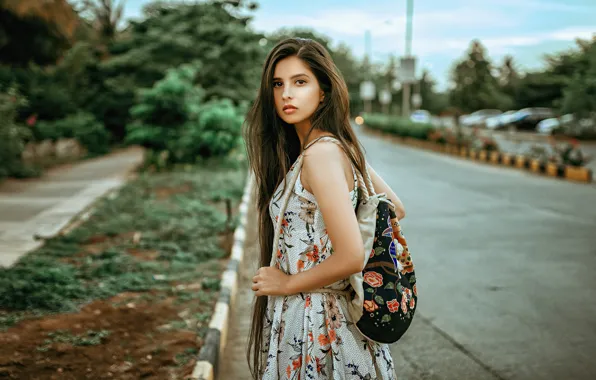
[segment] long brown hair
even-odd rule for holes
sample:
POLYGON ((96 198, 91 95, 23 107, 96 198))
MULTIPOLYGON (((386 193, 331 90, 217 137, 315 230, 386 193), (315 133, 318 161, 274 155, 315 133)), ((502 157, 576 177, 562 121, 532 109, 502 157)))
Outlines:
MULTIPOLYGON (((325 94, 323 101, 311 118, 311 128, 306 138, 305 143, 313 130, 321 131, 334 136, 341 142, 351 161, 360 172, 364 173, 365 164, 363 150, 354 133, 349 121, 349 95, 345 81, 325 48, 319 42, 302 38, 289 38, 279 42, 267 56, 263 69, 260 87, 252 107, 247 116, 244 133, 250 167, 255 177, 259 232, 260 254, 260 267, 269 266, 271 258, 274 233, 274 227, 269 215, 268 206, 275 190, 301 152, 302 148, 294 126, 286 123, 278 116, 275 107, 273 91, 273 76, 276 65, 280 60, 295 55, 311 68, 325 94)), ((254 304, 247 354, 247 358, 253 379, 258 379, 264 370, 262 346, 264 321, 267 305, 268 296, 258 296, 254 304)))

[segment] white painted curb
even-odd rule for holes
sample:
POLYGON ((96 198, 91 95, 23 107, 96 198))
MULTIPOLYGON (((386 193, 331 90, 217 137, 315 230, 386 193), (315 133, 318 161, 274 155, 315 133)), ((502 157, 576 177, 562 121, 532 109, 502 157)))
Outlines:
POLYGON ((197 362, 189 379, 196 380, 215 380, 218 370, 218 361, 223 355, 225 348, 229 324, 230 310, 234 303, 238 285, 238 271, 242 264, 244 253, 244 246, 246 234, 245 229, 247 221, 247 216, 248 204, 250 200, 253 183, 253 179, 250 170, 249 171, 244 191, 239 208, 239 224, 235 231, 233 237, 234 241, 231 253, 230 262, 227 269, 222 275, 220 295, 211 320, 205 342, 199 353, 197 362))

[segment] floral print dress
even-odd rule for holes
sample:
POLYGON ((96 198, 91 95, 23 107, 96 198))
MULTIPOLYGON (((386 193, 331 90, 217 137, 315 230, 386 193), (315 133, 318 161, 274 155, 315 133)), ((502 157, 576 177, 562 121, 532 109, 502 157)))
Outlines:
MULTIPOLYGON (((310 379, 327 380, 342 380, 363 379, 392 380, 396 378, 393 362, 388 345, 368 341, 356 328, 347 311, 347 299, 345 295, 333 293, 301 293, 290 296, 269 296, 265 319, 262 351, 267 364, 261 376, 262 380, 279 380, 283 379, 302 380, 310 379)), ((278 216, 285 182, 294 175, 294 164, 277 189, 269 205, 269 210, 274 228, 278 217, 283 217, 282 232, 279 243, 276 266, 285 273, 296 274, 314 267, 334 253, 320 210, 314 196, 303 187, 299 176, 288 201, 287 210, 283 216, 278 216)), ((332 289, 345 290, 350 286, 348 277, 327 287, 332 289)), ((354 209, 357 204, 357 179, 354 173, 355 185, 350 193, 354 209)))

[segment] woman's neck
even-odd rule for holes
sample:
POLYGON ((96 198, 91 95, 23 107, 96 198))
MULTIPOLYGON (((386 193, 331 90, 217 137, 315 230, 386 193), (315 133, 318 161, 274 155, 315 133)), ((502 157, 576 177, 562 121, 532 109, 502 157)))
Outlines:
POLYGON ((308 133, 311 127, 309 122, 309 125, 304 125, 300 126, 296 125, 294 126, 296 130, 298 137, 300 141, 301 150, 302 152, 302 148, 312 141, 320 137, 327 136, 333 136, 331 133, 315 129, 311 131, 309 136, 308 133), (308 141, 304 141, 307 139, 307 134, 308 136, 308 141))

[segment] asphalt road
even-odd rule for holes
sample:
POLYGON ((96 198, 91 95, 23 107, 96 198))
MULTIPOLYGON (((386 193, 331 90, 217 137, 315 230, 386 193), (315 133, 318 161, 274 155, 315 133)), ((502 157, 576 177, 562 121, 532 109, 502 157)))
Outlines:
POLYGON ((414 324, 404 337, 391 347, 400 379, 537 379, 596 379, 596 187, 534 175, 520 171, 480 164, 441 154, 409 148, 359 131, 369 162, 395 191, 405 204, 407 215, 402 224, 411 249, 418 276, 419 305, 414 324))

